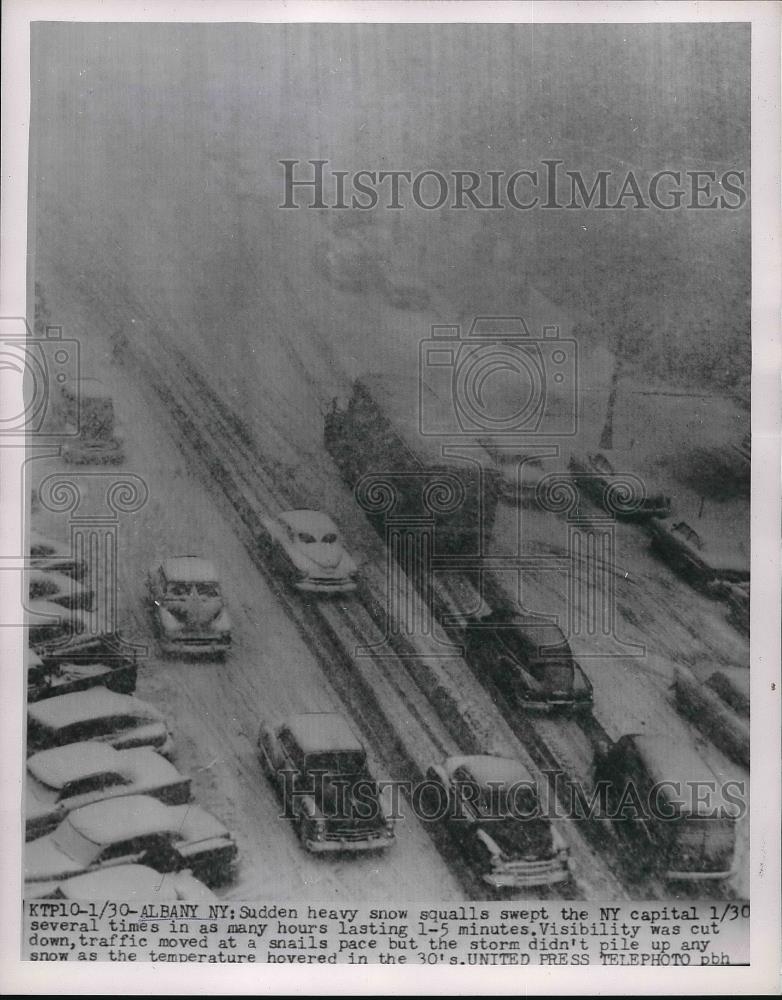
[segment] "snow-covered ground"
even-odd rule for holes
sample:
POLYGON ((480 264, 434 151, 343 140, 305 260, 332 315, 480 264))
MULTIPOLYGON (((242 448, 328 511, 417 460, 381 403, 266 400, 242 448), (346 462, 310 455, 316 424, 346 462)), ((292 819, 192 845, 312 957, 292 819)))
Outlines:
MULTIPOLYGON (((253 744, 261 715, 335 706, 339 699, 179 446, 165 411, 114 351, 124 339, 149 356, 173 346, 184 353, 262 444, 260 459, 295 499, 332 511, 360 554, 382 563, 378 541, 322 446, 323 411, 363 371, 416 375, 419 346, 433 323, 468 323, 474 313, 523 313, 534 334, 554 323, 565 337, 573 326, 572 316, 525 281, 526 266, 509 247, 479 256, 482 221, 442 216, 374 217, 359 226, 320 211, 281 211, 281 157, 322 154, 321 125, 335 125, 332 150, 355 124, 336 99, 328 108, 311 108, 284 72, 256 66, 248 48, 234 61, 210 48, 209 72, 185 49, 169 68, 128 48, 102 47, 92 39, 62 71, 41 52, 37 113, 43 123, 36 143, 33 272, 44 291, 52 321, 81 341, 84 361, 111 383, 128 452, 126 467, 149 483, 150 501, 121 528, 120 602, 125 630, 149 643, 153 654, 142 668, 138 694, 167 706, 200 801, 215 810, 239 836, 244 860, 234 898, 462 898, 465 889, 417 822, 408 821, 395 848, 382 859, 316 860, 302 853, 255 761, 253 744), (143 577, 154 558, 178 551, 204 551, 219 563, 236 626, 237 647, 225 665, 163 661, 157 657, 142 606, 143 577), (289 108, 290 121, 278 121, 275 100, 289 108), (266 104, 258 102, 259 83, 269 84, 266 104)), ((611 736, 646 727, 697 744, 718 770, 737 771, 675 713, 669 691, 673 661, 747 667, 749 643, 725 621, 725 607, 696 593, 648 552, 648 538, 637 526, 617 525, 615 559, 619 637, 647 648, 643 659, 617 655, 598 639, 573 644, 595 686, 596 716, 611 736)), ((701 472, 745 433, 748 415, 728 400, 666 395, 671 386, 653 387, 624 372, 618 382, 613 443, 635 457, 634 471, 673 496, 677 511, 706 534, 728 536, 747 551, 748 501, 736 477, 721 491, 701 472)), ((603 427, 614 359, 607 346, 579 342, 583 404, 576 449, 594 449, 603 427)), ((533 574, 525 582, 525 601, 531 609, 565 615, 566 579, 560 574, 533 574)), ((525 543, 564 552, 567 528, 562 518, 531 512, 525 523, 525 543)), ((495 546, 501 553, 514 545, 514 513, 505 508, 497 523, 495 546)), ((734 890, 746 895, 748 851, 744 830, 734 890)))

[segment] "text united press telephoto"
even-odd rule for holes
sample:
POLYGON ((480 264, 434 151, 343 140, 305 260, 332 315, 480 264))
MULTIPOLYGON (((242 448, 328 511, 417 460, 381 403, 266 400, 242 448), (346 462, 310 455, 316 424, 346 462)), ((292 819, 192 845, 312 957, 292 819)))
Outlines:
POLYGON ((696 22, 659 24, 111 23, 48 20, 31 24, 29 315, 4 320, 2 351, 25 370, 25 409, 12 431, 26 440, 27 535, 23 589, 27 650, 23 957, 32 961, 684 968, 749 963, 750 845, 750 24, 696 22))

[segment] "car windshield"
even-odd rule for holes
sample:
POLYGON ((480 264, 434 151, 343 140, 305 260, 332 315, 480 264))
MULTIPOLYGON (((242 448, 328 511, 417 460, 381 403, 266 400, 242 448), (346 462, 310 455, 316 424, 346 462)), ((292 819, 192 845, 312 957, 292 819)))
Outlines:
POLYGON ((337 542, 338 536, 334 532, 329 532, 324 535, 321 540, 324 543, 329 544, 333 544, 337 542))
POLYGON ((66 818, 55 831, 52 837, 53 842, 59 850, 73 860, 81 863, 86 867, 96 860, 103 846, 92 841, 73 826, 70 818, 66 818))
POLYGON ((167 588, 167 592, 168 596, 179 597, 184 597, 188 595, 190 591, 190 585, 186 583, 177 581, 169 581, 167 588))
POLYGON ((474 781, 461 782, 464 801, 471 801, 480 817, 487 820, 526 819, 536 814, 539 808, 534 790, 519 783, 508 788, 505 784, 501 783, 480 786, 474 781))
POLYGON ((538 660, 532 664, 532 672, 536 679, 549 691, 565 693, 570 692, 573 686, 573 669, 572 664, 560 661, 548 662, 538 660))
POLYGON ((215 582, 200 582, 195 584, 198 595, 204 597, 216 597, 220 596, 220 590, 219 585, 215 582))
POLYGON ((298 532, 298 539, 301 543, 306 544, 312 544, 316 542, 316 538, 311 534, 307 532, 298 532))
POLYGON ((306 771, 311 772, 325 772, 330 774, 349 775, 358 775, 365 769, 365 757, 363 753, 357 752, 341 752, 308 754, 306 758, 306 771))

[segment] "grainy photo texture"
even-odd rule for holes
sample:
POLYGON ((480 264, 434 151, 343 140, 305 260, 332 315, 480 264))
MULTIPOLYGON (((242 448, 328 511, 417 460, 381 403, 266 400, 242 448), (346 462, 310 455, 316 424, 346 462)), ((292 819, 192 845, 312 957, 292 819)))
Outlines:
POLYGON ((750 25, 738 23, 604 24, 148 24, 49 22, 31 25, 28 316, 3 319, 3 352, 25 371, 26 408, 4 432, 27 433, 27 691, 24 879, 25 957, 33 960, 351 964, 693 966, 748 963, 749 862, 750 336, 750 25))

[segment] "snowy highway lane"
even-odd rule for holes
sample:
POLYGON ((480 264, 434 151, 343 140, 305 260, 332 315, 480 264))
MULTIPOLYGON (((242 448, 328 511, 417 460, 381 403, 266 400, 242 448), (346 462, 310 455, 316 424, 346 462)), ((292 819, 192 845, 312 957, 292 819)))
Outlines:
MULTIPOLYGON (((118 370, 102 362, 98 366, 123 418, 127 457, 123 468, 141 475, 149 488, 149 501, 139 512, 126 516, 119 525, 118 582, 119 627, 130 640, 146 644, 149 654, 140 660, 137 695, 166 711, 177 742, 177 765, 192 776, 195 800, 221 818, 239 841, 240 857, 237 881, 226 887, 225 895, 237 899, 462 900, 469 891, 447 865, 422 823, 407 814, 398 824, 396 844, 380 855, 315 858, 301 847, 290 822, 279 817, 280 804, 256 757, 255 743, 261 719, 279 719, 298 711, 336 710, 350 716, 300 636, 169 433, 164 414, 118 370), (217 563, 234 626, 234 648, 224 662, 163 658, 158 652, 145 605, 147 570, 163 556, 201 552, 217 563)), ((40 530, 53 537, 67 538, 67 524, 62 516, 43 512, 35 516, 40 530)), ((51 472, 77 471, 55 459, 38 459, 31 464, 33 487, 51 472)), ((369 758, 376 778, 390 778, 389 768, 372 746, 369 758)), ((71 336, 87 335, 76 315, 69 316, 71 336)), ((64 301, 57 314, 65 315, 64 301)))

